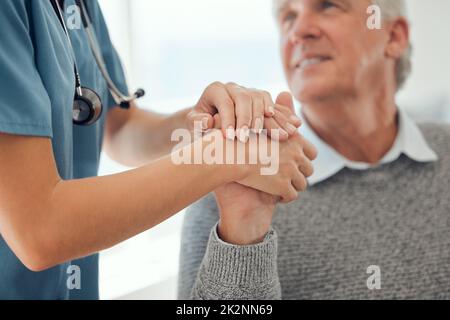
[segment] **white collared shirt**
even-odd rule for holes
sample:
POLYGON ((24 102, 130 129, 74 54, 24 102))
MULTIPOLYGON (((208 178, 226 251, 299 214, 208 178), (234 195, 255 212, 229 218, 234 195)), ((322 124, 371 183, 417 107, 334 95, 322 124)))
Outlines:
POLYGON ((300 129, 301 134, 316 147, 318 151, 318 155, 317 159, 313 161, 314 169, 314 174, 307 180, 310 186, 326 180, 336 174, 344 168, 348 168, 356 170, 365 170, 396 161, 402 153, 409 157, 409 158, 418 162, 433 162, 438 160, 437 154, 430 148, 423 135, 418 127, 405 111, 399 108, 399 128, 397 136, 393 146, 377 165, 372 165, 368 163, 351 161, 347 159, 322 140, 312 129, 303 118, 303 124, 300 129))

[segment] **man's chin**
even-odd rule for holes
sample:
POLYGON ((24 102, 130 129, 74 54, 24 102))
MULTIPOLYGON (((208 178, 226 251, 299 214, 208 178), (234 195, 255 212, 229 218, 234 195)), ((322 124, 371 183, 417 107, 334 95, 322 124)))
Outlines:
POLYGON ((291 91, 296 100, 303 104, 305 103, 323 100, 333 96, 335 96, 335 90, 329 85, 322 84, 320 85, 314 84, 316 85, 304 85, 297 87, 292 87, 291 91))

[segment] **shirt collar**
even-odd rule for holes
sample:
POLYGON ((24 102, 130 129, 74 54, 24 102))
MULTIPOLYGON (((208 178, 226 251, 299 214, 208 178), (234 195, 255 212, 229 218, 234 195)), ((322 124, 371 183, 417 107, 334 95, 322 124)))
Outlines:
POLYGON ((302 135, 316 147, 318 151, 318 155, 317 159, 313 161, 315 172, 308 180, 309 185, 313 185, 323 181, 333 176, 344 168, 348 168, 356 170, 365 170, 396 161, 399 157, 403 154, 418 162, 433 162, 438 160, 437 154, 430 148, 423 135, 418 127, 405 111, 399 108, 399 130, 393 146, 383 158, 378 165, 372 165, 368 163, 351 161, 347 159, 322 140, 314 131, 303 117, 303 124, 300 130, 302 135))

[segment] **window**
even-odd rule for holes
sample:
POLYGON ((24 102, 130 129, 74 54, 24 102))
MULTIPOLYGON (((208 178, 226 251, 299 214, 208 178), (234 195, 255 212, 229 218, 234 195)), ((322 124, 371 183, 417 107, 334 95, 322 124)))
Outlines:
MULTIPOLYGON (((272 18, 270 0, 189 0, 158 1, 140 0, 102 0, 101 4, 108 22, 112 38, 126 68, 131 88, 144 87, 147 92, 146 98, 140 101, 140 106, 152 106, 156 112, 170 113, 195 104, 206 86, 215 81, 232 81, 246 86, 273 89, 285 89, 284 81, 278 52, 276 27, 272 18)), ((178 270, 178 259, 182 213, 153 229, 102 253, 100 279, 101 295, 104 299, 122 297, 147 287, 161 289, 160 283, 166 284, 160 294, 149 292, 142 298, 176 298, 175 281, 178 270)), ((101 175, 119 172, 125 169, 103 155, 100 170, 101 175)))
MULTIPOLYGON (((131 88, 145 87, 147 94, 146 98, 139 102, 141 106, 152 106, 156 112, 170 113, 195 104, 205 87, 215 81, 233 81, 245 86, 263 88, 275 94, 287 89, 281 67, 276 26, 272 14, 272 0, 174 0, 168 1, 146 0, 100 0, 109 25, 112 37, 126 67, 131 88)), ((133 295, 134 298, 176 298, 175 287, 178 264, 178 255, 182 215, 178 215, 163 224, 101 254, 101 298, 124 297, 141 289, 151 288, 141 295, 133 295)), ((401 97, 405 101, 415 101, 415 95, 430 92, 435 96, 432 88, 444 88, 450 70, 443 70, 450 55, 450 46, 440 39, 448 39, 447 32, 450 28, 446 13, 450 11, 448 0, 436 0, 437 4, 431 5, 425 1, 408 0, 413 23, 414 61, 415 71, 401 97), (436 51, 434 43, 441 49, 436 51)), ((103 155, 100 174, 114 173, 125 169, 103 155)), ((417 108, 417 118, 423 118, 423 104, 417 108)), ((450 117, 449 109, 442 106, 442 102, 437 102, 446 115, 450 117)), ((441 117, 437 110, 428 115, 434 119, 441 117)), ((422 99, 427 105, 427 112, 431 111, 428 99, 422 99)), ((448 94, 448 90, 440 89, 439 94, 448 94)))

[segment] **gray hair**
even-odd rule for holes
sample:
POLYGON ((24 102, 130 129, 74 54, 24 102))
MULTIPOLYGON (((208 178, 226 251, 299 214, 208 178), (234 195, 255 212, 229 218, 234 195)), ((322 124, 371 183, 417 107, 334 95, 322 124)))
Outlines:
MULTIPOLYGON (((385 21, 391 21, 398 17, 403 17, 407 19, 407 11, 406 4, 405 0, 371 0, 372 4, 379 6, 381 10, 383 19, 385 21)), ((411 61, 413 49, 411 42, 409 45, 402 57, 400 57, 396 64, 396 76, 397 90, 399 90, 403 87, 411 73, 412 69, 412 65, 411 61)), ((280 4, 280 0, 273 0, 274 8, 274 12, 276 15, 276 10, 280 4)))

